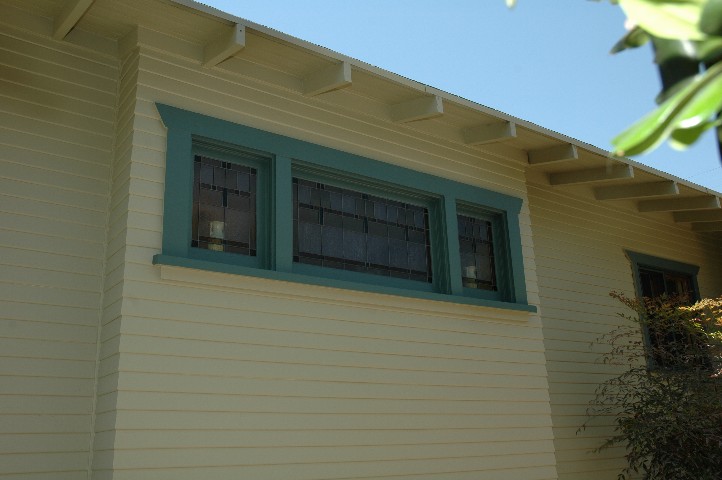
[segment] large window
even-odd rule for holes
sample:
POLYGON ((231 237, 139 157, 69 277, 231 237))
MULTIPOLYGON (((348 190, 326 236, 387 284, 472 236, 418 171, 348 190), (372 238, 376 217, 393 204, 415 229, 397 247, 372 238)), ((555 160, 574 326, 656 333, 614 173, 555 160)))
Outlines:
POLYGON ((168 130, 163 251, 153 259, 156 264, 175 265, 284 280, 447 301, 533 311, 526 301, 518 217, 520 199, 283 136, 162 105, 157 107, 168 130))
POLYGON ((427 207, 390 199, 360 191, 347 189, 325 183, 293 177, 294 246, 294 262, 331 268, 431 283, 433 278, 430 254, 430 233, 427 207))

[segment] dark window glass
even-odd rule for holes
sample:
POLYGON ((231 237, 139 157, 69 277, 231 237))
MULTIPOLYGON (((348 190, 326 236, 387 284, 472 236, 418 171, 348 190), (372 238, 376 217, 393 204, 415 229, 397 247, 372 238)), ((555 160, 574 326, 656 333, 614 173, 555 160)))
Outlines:
POLYGON ((489 220, 463 215, 457 215, 458 225, 462 280, 464 287, 484 290, 497 291, 498 287, 496 278, 492 231, 492 224, 489 220))
POLYGON ((432 283, 430 252, 428 210, 424 207, 383 198, 365 193, 302 179, 293 178, 294 220, 294 262, 432 283))
POLYGON ((256 198, 257 172, 255 168, 204 156, 196 155, 194 161, 193 211, 191 246, 211 250, 229 252, 252 256, 256 256, 256 198))
POLYGON ((683 274, 664 271, 640 266, 639 272, 642 290, 642 296, 650 298, 654 298, 662 295, 687 297, 690 301, 694 301, 694 292, 692 276, 683 274))

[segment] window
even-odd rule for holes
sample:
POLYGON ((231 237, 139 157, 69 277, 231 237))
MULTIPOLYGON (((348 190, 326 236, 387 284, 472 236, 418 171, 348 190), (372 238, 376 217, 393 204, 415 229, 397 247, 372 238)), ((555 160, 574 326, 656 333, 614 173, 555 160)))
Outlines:
POLYGON ((168 130, 163 251, 153 259, 155 264, 174 265, 290 281, 439 300, 534 311, 526 302, 518 216, 522 203, 520 199, 283 136, 162 105, 156 105, 168 130))
POLYGON ((294 262, 423 282, 432 283, 433 276, 431 267, 429 217, 428 209, 423 206, 390 199, 363 192, 294 177, 293 183, 294 243, 294 262))
MULTIPOLYGON (((699 299, 696 276, 698 271, 698 267, 691 265, 632 252, 626 252, 632 261, 637 292, 637 296, 654 299, 664 296, 682 303, 690 304, 699 299)), ((674 368, 678 366, 677 353, 681 356, 686 349, 695 339, 691 337, 688 330, 681 331, 677 326, 652 321, 647 324, 644 333, 645 341, 650 353, 649 364, 654 368, 674 368)))
POLYGON ((252 256, 256 256, 256 197, 257 169, 240 163, 223 161, 210 156, 194 155, 192 234, 191 246, 217 251, 224 251, 252 256))

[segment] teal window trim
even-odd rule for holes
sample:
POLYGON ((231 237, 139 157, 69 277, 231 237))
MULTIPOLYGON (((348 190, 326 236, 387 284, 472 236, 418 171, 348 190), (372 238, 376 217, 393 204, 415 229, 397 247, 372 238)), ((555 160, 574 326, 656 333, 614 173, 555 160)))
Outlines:
POLYGON ((167 155, 162 253, 154 256, 153 263, 343 288, 460 303, 535 312, 536 308, 527 304, 518 216, 522 205, 521 199, 296 139, 157 103, 157 108, 167 129, 167 155), (330 175, 336 179, 377 190, 381 196, 398 196, 428 206, 431 223, 433 284, 397 279, 379 282, 378 276, 297 264, 292 261, 293 223, 291 181, 294 174, 306 175, 310 173, 324 179, 330 175), (252 165, 259 170, 259 195, 257 221, 258 258, 193 248, 190 241, 192 201, 193 161, 195 151, 210 147, 232 154, 234 150, 255 152, 267 156, 269 161, 252 165), (459 206, 484 210, 494 218, 495 251, 504 253, 503 268, 496 269, 505 272, 503 292, 493 298, 485 297, 462 287, 461 282, 456 212, 459 206))

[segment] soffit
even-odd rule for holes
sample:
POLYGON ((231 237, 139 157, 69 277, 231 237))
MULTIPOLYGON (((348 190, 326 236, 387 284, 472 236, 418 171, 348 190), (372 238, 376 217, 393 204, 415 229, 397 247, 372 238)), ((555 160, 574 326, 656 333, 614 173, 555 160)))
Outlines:
MULTIPOLYGON (((529 180, 588 196, 622 196, 608 201, 630 202, 634 206, 651 199, 665 201, 693 197, 719 199, 720 194, 625 158, 615 158, 602 150, 505 114, 284 34, 188 0, 95 0, 74 26, 81 31, 118 42, 139 27, 197 46, 192 51, 199 52, 238 23, 245 26, 245 48, 232 54, 230 60, 212 67, 234 74, 246 74, 241 65, 255 65, 257 72, 266 72, 263 81, 304 94, 305 82, 319 72, 349 64, 350 80, 312 95, 319 101, 397 125, 448 142, 458 143, 471 151, 526 166, 529 180), (660 183, 675 184, 666 191, 660 183)), ((59 15, 69 0, 0 0, 4 4, 52 20, 59 15)), ((673 215, 669 205, 660 211, 673 215)))

